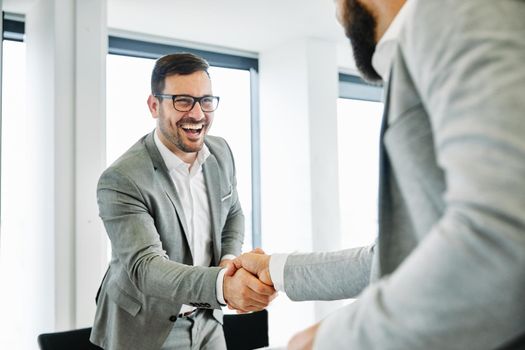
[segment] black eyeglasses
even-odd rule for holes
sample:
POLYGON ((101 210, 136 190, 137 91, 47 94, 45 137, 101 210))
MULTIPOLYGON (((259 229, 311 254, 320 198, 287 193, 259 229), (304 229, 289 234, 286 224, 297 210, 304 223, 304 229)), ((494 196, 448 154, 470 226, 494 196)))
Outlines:
POLYGON ((220 97, 216 96, 207 95, 200 97, 196 97, 189 95, 181 95, 159 94, 153 95, 158 98, 171 98, 175 109, 180 112, 188 112, 192 110, 197 102, 199 103, 200 107, 203 112, 212 112, 216 110, 218 106, 220 97))

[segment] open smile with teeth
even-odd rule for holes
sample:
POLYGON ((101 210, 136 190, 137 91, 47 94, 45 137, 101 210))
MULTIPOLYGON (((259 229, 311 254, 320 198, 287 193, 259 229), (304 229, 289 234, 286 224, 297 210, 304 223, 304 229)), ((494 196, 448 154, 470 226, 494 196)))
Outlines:
POLYGON ((204 129, 205 125, 204 123, 184 123, 179 126, 186 134, 194 136, 199 136, 204 129))

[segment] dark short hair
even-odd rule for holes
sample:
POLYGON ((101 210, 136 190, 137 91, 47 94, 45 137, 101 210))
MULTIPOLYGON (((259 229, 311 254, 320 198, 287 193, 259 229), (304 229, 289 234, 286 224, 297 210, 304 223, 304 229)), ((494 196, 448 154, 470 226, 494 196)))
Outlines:
POLYGON ((209 76, 208 71, 209 65, 207 61, 201 57, 190 53, 183 52, 179 53, 169 54, 161 57, 157 60, 153 69, 151 77, 151 92, 153 95, 162 93, 165 86, 165 78, 169 76, 178 74, 183 75, 188 75, 200 71, 205 71, 209 76))

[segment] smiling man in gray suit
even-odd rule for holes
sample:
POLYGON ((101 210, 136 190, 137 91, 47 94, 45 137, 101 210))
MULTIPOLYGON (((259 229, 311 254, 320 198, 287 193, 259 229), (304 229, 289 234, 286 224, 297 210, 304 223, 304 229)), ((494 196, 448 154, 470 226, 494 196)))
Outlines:
POLYGON ((266 307, 275 291, 244 270, 238 270, 234 275, 225 273, 228 261, 240 253, 244 230, 244 219, 237 193, 234 160, 228 145, 222 138, 207 135, 220 99, 213 95, 207 62, 198 56, 183 53, 164 56, 157 61, 153 70, 148 106, 153 117, 157 119, 157 129, 142 138, 109 167, 100 178, 97 191, 100 214, 112 245, 112 259, 100 289, 91 341, 107 350, 123 350, 226 349, 220 307, 226 303, 242 311, 255 311, 266 307))
POLYGON ((295 336, 289 344, 289 349, 333 349, 386 350, 501 349, 524 349, 525 317, 525 25, 525 0, 409 0, 405 5, 405 0, 337 0, 338 17, 351 40, 357 65, 366 77, 374 80, 391 72, 386 96, 381 153, 379 238, 376 246, 330 253, 279 255, 248 254, 237 260, 236 265, 245 267, 295 300, 335 299, 357 297, 357 301, 295 336), (393 27, 399 31, 398 44, 394 46, 393 59, 381 73, 383 59, 376 56, 376 45, 390 35, 393 27))

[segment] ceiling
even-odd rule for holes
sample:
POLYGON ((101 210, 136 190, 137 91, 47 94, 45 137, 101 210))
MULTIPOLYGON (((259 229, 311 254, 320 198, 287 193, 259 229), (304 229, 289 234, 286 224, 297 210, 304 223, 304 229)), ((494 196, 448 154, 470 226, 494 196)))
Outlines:
MULTIPOLYGON (((351 61, 350 49, 342 30, 335 20, 334 4, 333 0, 266 0, 262 1, 258 0, 107 0, 108 27, 112 30, 139 33, 165 38, 174 38, 179 41, 228 49, 239 50, 257 53, 273 47, 304 38, 316 38, 337 43, 341 62, 351 61)), ((33 3, 40 0, 3 0, 4 12, 26 13, 33 3)), ((353 64, 349 62, 348 67, 352 68, 353 64)))
POLYGON ((175 0, 108 0, 108 27, 132 30, 201 43, 209 43, 221 46, 257 52, 296 38, 307 37, 320 38, 336 42, 345 38, 335 19, 333 2, 329 0, 306 1, 302 0, 175 0))

